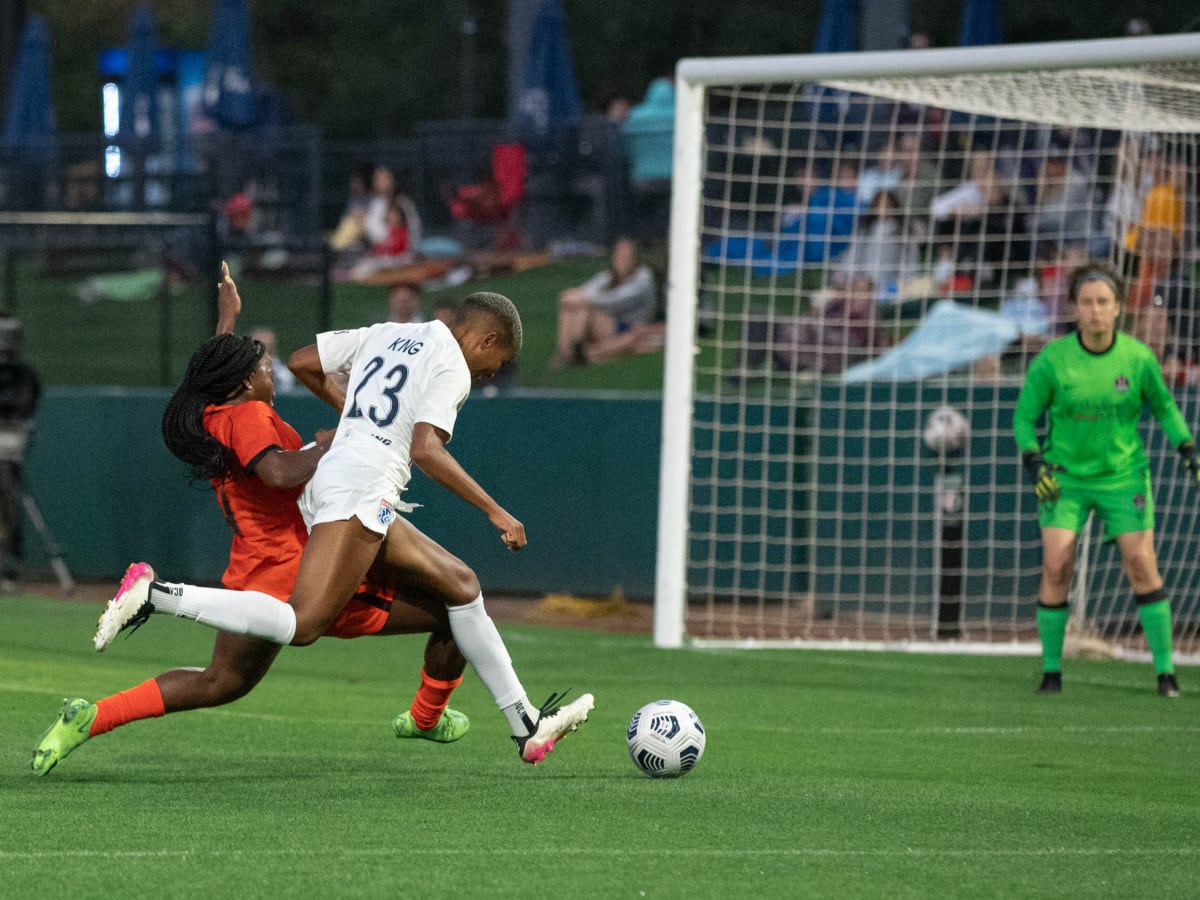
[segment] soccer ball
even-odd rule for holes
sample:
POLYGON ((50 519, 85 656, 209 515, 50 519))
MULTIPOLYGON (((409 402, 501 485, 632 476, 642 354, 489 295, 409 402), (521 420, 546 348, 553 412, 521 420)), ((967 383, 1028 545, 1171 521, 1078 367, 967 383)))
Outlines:
POLYGON ((970 433, 970 424, 960 411, 950 406, 940 406, 932 411, 926 420, 922 435, 923 442, 927 448, 935 453, 943 454, 963 450, 970 433))
POLYGON ((632 717, 627 730, 628 749, 634 765, 644 774, 653 778, 672 778, 682 776, 693 769, 703 753, 705 745, 704 727, 694 711, 684 703, 674 700, 659 700, 641 707, 632 717))

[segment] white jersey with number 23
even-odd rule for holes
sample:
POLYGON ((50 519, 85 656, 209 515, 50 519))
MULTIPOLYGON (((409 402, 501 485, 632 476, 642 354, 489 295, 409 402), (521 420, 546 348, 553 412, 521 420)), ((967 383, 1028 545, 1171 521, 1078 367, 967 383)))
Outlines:
MULTIPOLYGON (((436 320, 426 323, 383 323, 352 330, 327 332, 317 335, 317 347, 323 370, 329 374, 348 373, 347 397, 332 446, 320 461, 301 505, 320 508, 326 492, 355 493, 364 501, 397 504, 411 477, 410 458, 412 435, 417 422, 426 422, 452 436, 458 412, 470 392, 471 376, 461 349, 446 324, 436 320), (377 496, 386 490, 390 496, 377 496)), ((316 521, 326 521, 331 515, 320 515, 316 521)), ((364 522, 370 527, 387 523, 364 522)))

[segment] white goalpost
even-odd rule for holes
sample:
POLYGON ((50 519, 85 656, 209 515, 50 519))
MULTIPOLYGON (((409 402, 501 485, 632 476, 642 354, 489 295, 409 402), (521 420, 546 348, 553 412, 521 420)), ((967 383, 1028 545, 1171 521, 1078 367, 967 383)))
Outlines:
MULTIPOLYGON (((1200 34, 1159 37, 893 52, 683 60, 678 64, 654 625, 657 646, 733 642, 741 646, 900 647, 938 652, 1037 653, 1034 613, 1040 561, 1035 502, 1021 470, 1011 432, 1012 410, 1028 363, 1046 341, 1070 328, 1063 293, 1072 268, 1098 258, 1116 264, 1130 286, 1128 329, 1155 348, 1192 432, 1200 434, 1200 311, 1197 188, 1200 178, 1200 34)), ((1152 468, 1159 555, 1172 604, 1179 656, 1200 658, 1200 494, 1186 480, 1157 423, 1147 416, 1143 428, 1152 468)), ((1142 656, 1146 650, 1117 554, 1091 529, 1081 539, 1072 598, 1072 647, 1111 655, 1142 656)))

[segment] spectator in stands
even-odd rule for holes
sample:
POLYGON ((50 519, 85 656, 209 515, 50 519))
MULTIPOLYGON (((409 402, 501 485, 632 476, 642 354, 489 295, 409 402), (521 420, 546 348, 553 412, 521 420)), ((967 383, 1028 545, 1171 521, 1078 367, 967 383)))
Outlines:
POLYGON ((1031 234, 1035 243, 1034 254, 1039 259, 1051 259, 1060 246, 1088 241, 1092 233, 1092 188, 1085 178, 1071 167, 1065 155, 1051 151, 1043 160, 1033 191, 1030 219, 1031 234))
POLYGON ((609 268, 599 273, 580 286, 563 291, 559 296, 556 352, 550 366, 555 369, 602 362, 624 353, 636 352, 647 337, 658 306, 655 279, 649 266, 639 263, 636 243, 628 238, 621 238, 613 243, 609 268))
POLYGON ((1047 330, 1042 344, 1073 329, 1075 319, 1074 309, 1070 307, 1068 294, 1070 277, 1074 271, 1087 264, 1089 257, 1086 243, 1069 243, 1059 248, 1055 256, 1045 261, 1038 272, 1038 293, 1047 323, 1047 330))
POLYGON ((372 180, 375 167, 372 163, 364 163, 357 166, 350 174, 347 203, 339 222, 330 238, 330 247, 336 251, 363 251, 367 249, 365 236, 364 221, 370 203, 372 180))
POLYGON ((967 178, 959 185, 933 198, 930 206, 940 257, 949 250, 959 273, 968 275, 974 283, 992 285, 1004 274, 1003 269, 1029 263, 1029 243, 1024 207, 996 168, 994 155, 990 151, 976 150, 969 155, 967 178))
POLYGON ((916 244, 909 232, 908 220, 902 216, 895 194, 890 190, 883 190, 874 194, 866 211, 859 217, 858 224, 847 249, 839 261, 835 280, 843 285, 857 276, 867 276, 874 282, 880 300, 898 299, 901 284, 919 273, 920 262, 916 244))
POLYGON ((458 306, 453 300, 441 300, 434 309, 434 318, 448 325, 453 323, 457 314, 458 306))
POLYGON ((1197 320, 1200 313, 1195 306, 1195 290, 1189 269, 1182 257, 1180 234, 1160 219, 1149 215, 1139 227, 1137 269, 1129 294, 1130 332, 1151 347, 1159 359, 1168 382, 1196 379, 1196 366, 1200 361, 1200 331, 1197 320))
POLYGON ((856 275, 828 302, 811 316, 792 323, 780 323, 775 326, 772 355, 776 366, 783 371, 828 374, 840 372, 849 367, 873 358, 881 350, 891 345, 891 337, 877 319, 875 298, 876 288, 870 276, 856 275))
POLYGON ((404 240, 405 248, 401 253, 418 253, 423 235, 422 222, 415 203, 393 171, 385 166, 376 166, 372 180, 372 193, 363 222, 366 238, 377 255, 398 255, 384 251, 396 247, 400 227, 404 229, 404 240))
POLYGON ((1151 157, 1158 156, 1152 146, 1145 154, 1137 137, 1126 135, 1121 138, 1117 148, 1112 178, 1104 208, 1101 234, 1091 244, 1092 256, 1096 258, 1110 258, 1115 250, 1120 254, 1134 249, 1136 230, 1143 198, 1153 184, 1151 157))
POLYGON ((848 246, 860 209, 858 198, 858 183, 859 161, 851 156, 842 156, 837 162, 830 182, 813 188, 802 208, 791 212, 785 211, 779 230, 781 236, 777 243, 776 258, 783 265, 798 264, 803 267, 824 266, 841 256, 848 246))
POLYGON ((410 230, 408 226, 403 207, 399 204, 394 203, 387 209, 386 216, 387 229, 385 238, 381 241, 372 242, 371 251, 372 256, 393 258, 400 257, 411 259, 410 230))
POLYGON ((273 378, 276 393, 293 393, 296 388, 296 379, 278 353, 276 332, 272 328, 264 326, 257 326, 251 330, 249 336, 253 339, 259 341, 264 346, 266 353, 270 355, 273 378))
POLYGON ((869 206, 876 193, 881 190, 891 191, 898 202, 900 213, 914 225, 927 218, 938 176, 935 164, 922 155, 920 137, 915 133, 906 131, 898 134, 891 134, 881 149, 873 164, 864 169, 858 181, 858 200, 863 209, 869 206))
POLYGON ((402 323, 419 323, 424 321, 421 310, 419 285, 411 282, 402 282, 392 286, 388 292, 388 312, 387 321, 402 323))

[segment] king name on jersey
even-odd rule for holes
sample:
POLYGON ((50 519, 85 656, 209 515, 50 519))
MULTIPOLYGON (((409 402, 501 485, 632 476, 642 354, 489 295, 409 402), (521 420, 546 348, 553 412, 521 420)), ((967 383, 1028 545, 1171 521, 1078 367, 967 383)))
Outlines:
POLYGON ((413 338, 399 338, 388 346, 388 350, 409 355, 415 355, 423 348, 424 342, 413 338))

